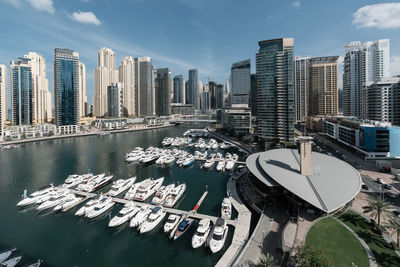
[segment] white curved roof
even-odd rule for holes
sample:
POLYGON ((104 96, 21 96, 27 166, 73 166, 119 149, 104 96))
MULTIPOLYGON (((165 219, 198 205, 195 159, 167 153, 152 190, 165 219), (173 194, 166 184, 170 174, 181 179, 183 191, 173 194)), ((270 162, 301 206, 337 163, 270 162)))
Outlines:
POLYGON ((283 187, 305 201, 322 210, 329 213, 343 206, 350 201, 357 195, 361 188, 362 181, 360 175, 357 170, 345 162, 337 158, 316 152, 312 152, 312 175, 306 176, 300 174, 300 159, 297 150, 285 149, 277 149, 259 153, 253 154, 248 157, 246 163, 249 170, 262 182, 268 186, 274 186, 277 184, 283 187))

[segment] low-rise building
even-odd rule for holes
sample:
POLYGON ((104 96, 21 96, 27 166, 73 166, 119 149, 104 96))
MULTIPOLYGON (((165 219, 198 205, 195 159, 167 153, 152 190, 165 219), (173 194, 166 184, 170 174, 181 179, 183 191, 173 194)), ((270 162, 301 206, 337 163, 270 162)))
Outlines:
POLYGON ((191 115, 195 115, 195 109, 193 105, 191 104, 173 103, 171 105, 171 114, 191 115))
POLYGON ((6 127, 4 134, 4 141, 8 141, 26 139, 39 138, 57 135, 75 134, 80 132, 80 126, 76 125, 72 125, 56 126, 55 124, 45 123, 39 123, 41 124, 26 125, 10 126, 6 127))
POLYGON ((327 117, 324 121, 324 130, 325 134, 341 143, 351 147, 364 154, 366 159, 387 158, 400 158, 400 127, 392 126, 392 123, 372 121, 364 121, 351 117, 327 117))
POLYGON ((230 107, 226 107, 221 109, 217 111, 217 123, 221 124, 225 130, 226 130, 230 133, 235 136, 243 136, 249 134, 251 127, 251 112, 247 104, 234 104, 230 107))

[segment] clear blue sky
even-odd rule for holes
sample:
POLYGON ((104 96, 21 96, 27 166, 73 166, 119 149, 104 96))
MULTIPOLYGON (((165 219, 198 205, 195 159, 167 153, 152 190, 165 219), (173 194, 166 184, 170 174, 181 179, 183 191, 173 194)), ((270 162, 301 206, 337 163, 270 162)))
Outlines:
POLYGON ((81 61, 87 65, 87 92, 90 103, 94 88, 93 74, 97 61, 97 50, 105 45, 117 52, 117 67, 121 58, 125 56, 150 56, 156 68, 169 67, 173 75, 182 74, 187 79, 188 68, 197 67, 202 81, 206 83, 208 79, 224 83, 229 76, 231 63, 251 57, 254 72, 255 57, 258 47, 257 41, 281 37, 293 37, 295 42, 295 55, 310 56, 344 55, 344 45, 349 42, 359 40, 363 42, 383 38, 391 38, 392 73, 400 74, 400 2, 390 4, 380 1, 340 0, 333 1, 323 0, 277 1, 269 0, 93 0, 0 0, 1 37, 0 42, 0 63, 8 65, 10 60, 14 60, 30 51, 38 52, 46 58, 50 91, 53 91, 53 55, 55 47, 69 48, 79 52, 81 61))

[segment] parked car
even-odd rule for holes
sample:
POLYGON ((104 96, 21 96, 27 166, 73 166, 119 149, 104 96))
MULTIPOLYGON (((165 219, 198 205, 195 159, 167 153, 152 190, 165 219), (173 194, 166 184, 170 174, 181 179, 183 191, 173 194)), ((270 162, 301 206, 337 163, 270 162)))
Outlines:
POLYGON ((398 198, 398 194, 388 191, 388 192, 385 193, 391 198, 394 199, 398 198))
POLYGON ((385 189, 391 189, 392 187, 390 184, 384 183, 383 186, 385 189))
POLYGON ((367 190, 369 190, 368 184, 367 186, 365 183, 362 183, 362 189, 367 190))
POLYGON ((377 178, 376 182, 380 184, 385 184, 385 181, 381 178, 377 178))

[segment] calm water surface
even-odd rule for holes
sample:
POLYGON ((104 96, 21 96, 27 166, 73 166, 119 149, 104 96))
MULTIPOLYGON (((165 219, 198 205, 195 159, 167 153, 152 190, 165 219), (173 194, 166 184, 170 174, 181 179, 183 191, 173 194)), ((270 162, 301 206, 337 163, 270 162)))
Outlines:
MULTIPOLYGON (((202 128, 203 125, 182 125, 176 127, 138 132, 124 133, 98 137, 94 136, 50 141, 28 144, 9 150, 0 150, 0 251, 12 247, 17 247, 23 258, 21 263, 26 263, 41 257, 45 262, 44 266, 211 266, 217 262, 223 252, 213 255, 208 248, 191 249, 191 239, 197 224, 182 238, 173 242, 163 233, 161 223, 157 229, 147 234, 140 235, 137 231, 126 226, 111 230, 107 227, 109 218, 108 214, 93 220, 84 219, 74 216, 76 208, 65 213, 41 213, 32 208, 20 209, 15 206, 20 199, 24 189, 30 193, 42 186, 52 183, 56 185, 61 184, 68 175, 74 173, 85 173, 89 170, 94 173, 110 172, 116 179, 137 176, 139 181, 152 177, 165 177, 164 183, 184 182, 188 185, 184 197, 176 207, 185 210, 191 210, 208 185, 209 192, 198 212, 219 217, 221 200, 226 193, 226 183, 230 174, 200 170, 200 163, 196 162, 191 168, 178 168, 174 166, 161 168, 154 165, 144 166, 123 163, 125 154, 137 146, 147 147, 151 145, 160 147, 162 139, 166 136, 181 136, 183 132, 189 128, 202 128)), ((115 205, 109 214, 113 216, 121 209, 122 205, 115 205)), ((224 251, 229 245, 234 231, 231 227, 224 251)), ((110 186, 100 190, 105 192, 110 186)))

